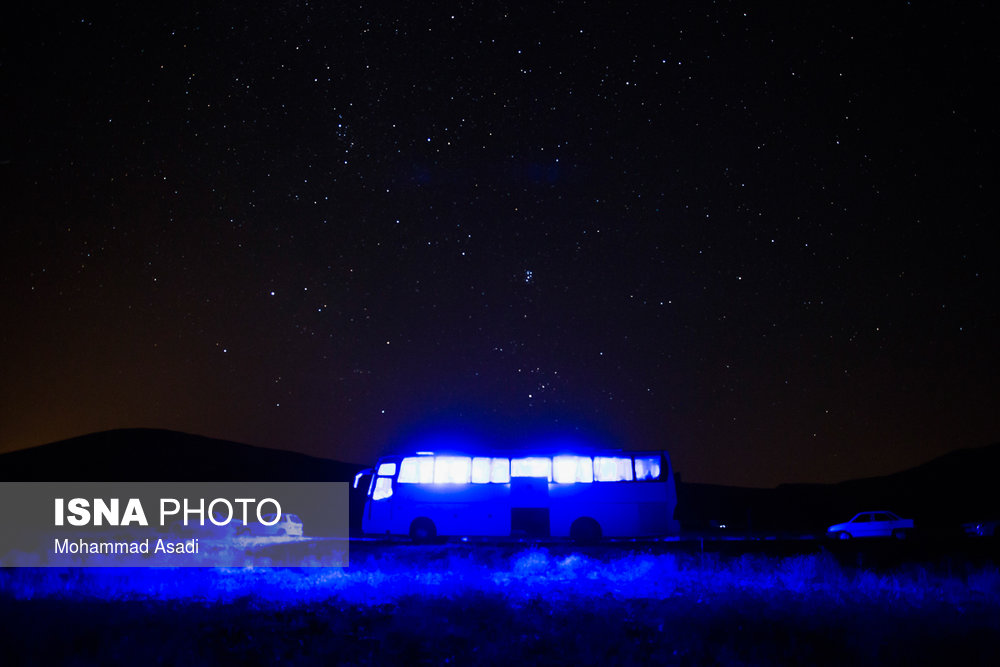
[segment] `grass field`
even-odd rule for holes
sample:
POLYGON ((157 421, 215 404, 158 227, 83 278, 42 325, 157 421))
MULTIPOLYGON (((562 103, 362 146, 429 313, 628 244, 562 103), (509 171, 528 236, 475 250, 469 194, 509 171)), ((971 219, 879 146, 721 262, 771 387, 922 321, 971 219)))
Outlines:
POLYGON ((1000 572, 992 565, 902 566, 890 572, 843 566, 828 553, 783 557, 629 553, 556 552, 543 548, 455 548, 435 546, 379 550, 352 555, 350 568, 254 569, 11 569, 0 571, 0 634, 7 665, 22 662, 165 664, 243 663, 368 664, 508 664, 512 662, 571 664, 996 664, 1000 658, 1000 572))

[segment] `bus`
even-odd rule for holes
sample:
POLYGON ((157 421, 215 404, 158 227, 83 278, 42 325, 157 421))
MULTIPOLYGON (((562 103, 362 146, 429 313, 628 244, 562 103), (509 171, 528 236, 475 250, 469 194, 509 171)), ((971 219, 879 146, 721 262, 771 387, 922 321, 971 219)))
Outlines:
POLYGON ((581 541, 595 541, 605 537, 614 538, 678 535, 679 523, 674 516, 677 500, 674 478, 668 454, 664 451, 604 451, 581 454, 508 452, 474 455, 458 452, 422 452, 380 457, 373 468, 360 472, 354 481, 355 489, 364 475, 371 475, 362 520, 362 531, 369 536, 409 536, 415 540, 427 540, 438 536, 523 537, 566 537, 581 541))

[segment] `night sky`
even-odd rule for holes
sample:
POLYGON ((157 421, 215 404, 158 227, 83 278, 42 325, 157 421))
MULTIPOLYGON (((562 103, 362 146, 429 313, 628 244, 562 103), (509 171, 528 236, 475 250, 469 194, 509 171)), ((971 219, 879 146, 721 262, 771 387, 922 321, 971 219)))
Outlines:
POLYGON ((860 4, 668 3, 644 10, 621 3, 426 3, 174 2, 66 9, 22 8, 7 18, 1 49, 3 135, 0 144, 0 452, 121 426, 167 428, 361 463, 415 435, 439 428, 517 443, 565 433, 616 447, 667 448, 685 481, 767 486, 785 482, 830 482, 898 471, 955 449, 1000 440, 996 181, 999 55, 989 4, 893 3, 860 4))

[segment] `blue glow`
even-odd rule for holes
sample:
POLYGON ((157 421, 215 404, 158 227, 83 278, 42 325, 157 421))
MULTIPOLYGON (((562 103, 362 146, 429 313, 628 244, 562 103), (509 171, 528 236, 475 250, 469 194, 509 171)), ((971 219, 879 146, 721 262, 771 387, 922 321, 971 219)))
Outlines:
POLYGON ((620 457, 598 456, 594 458, 594 467, 595 479, 598 481, 629 481, 633 479, 632 468, 632 460, 628 457, 620 457))
POLYGON ((445 428, 437 427, 429 429, 425 429, 397 440, 394 445, 395 451, 408 454, 415 453, 419 456, 430 456, 454 453, 472 454, 486 449, 490 441, 472 429, 457 427, 451 427, 445 428))
POLYGON ((472 483, 478 484, 489 483, 491 476, 491 458, 487 457, 475 457, 472 459, 471 478, 472 483))
POLYGON ((553 458, 553 477, 555 482, 560 484, 577 483, 592 483, 594 478, 593 460, 588 456, 561 455, 553 458))
POLYGON ((1000 577, 994 565, 945 576, 938 569, 919 567, 888 573, 842 567, 827 554, 780 558, 749 555, 725 560, 713 555, 603 552, 599 557, 538 549, 509 550, 461 543, 440 547, 384 548, 353 558, 351 567, 334 569, 255 569, 110 570, 0 569, 0 604, 7 611, 4 656, 8 664, 126 663, 255 662, 259 658, 283 664, 338 662, 355 664, 427 662, 445 664, 480 655, 483 663, 664 664, 987 664, 996 651, 996 619, 1000 609, 1000 577))
POLYGON ((490 483, 500 483, 505 484, 510 482, 510 459, 501 457, 496 457, 491 459, 490 470, 490 483))
POLYGON ((412 483, 429 484, 434 482, 434 457, 420 457, 408 457, 404 458, 401 464, 398 480, 401 483, 412 483))
MULTIPOLYGON (((591 457, 586 455, 560 454, 553 457, 543 456, 524 456, 511 459, 504 457, 474 457, 449 454, 448 455, 403 457, 398 481, 402 483, 437 484, 463 484, 508 483, 511 477, 542 477, 560 484, 641 480, 657 480, 660 476, 660 457, 636 455, 634 460, 635 472, 633 476, 633 455, 591 457)), ((379 466, 379 475, 390 476, 396 473, 396 463, 384 463, 379 466)))
POLYGON ((548 481, 552 481, 552 459, 548 457, 522 457, 522 458, 511 458, 511 477, 543 477, 548 479, 548 481))
POLYGON ((469 484, 471 480, 471 458, 467 456, 436 456, 434 462, 434 484, 469 484))
POLYGON ((8 568, 0 571, 0 596, 23 600, 37 598, 191 600, 228 603, 243 597, 292 604, 332 601, 372 605, 394 603, 407 596, 452 596, 468 593, 498 594, 511 601, 525 601, 541 596, 548 600, 577 598, 586 599, 701 599, 706 595, 721 599, 765 593, 808 597, 813 603, 839 605, 852 598, 866 604, 881 601, 892 607, 904 601, 918 606, 929 600, 1000 608, 1000 572, 993 566, 970 570, 960 578, 919 567, 884 574, 843 567, 828 553, 780 557, 746 555, 727 559, 709 555, 623 553, 597 558, 574 552, 557 556, 545 549, 525 548, 508 555, 505 549, 449 546, 414 549, 387 549, 353 562, 349 568, 284 569, 276 568, 182 568, 178 569, 128 568, 112 569, 8 568))
POLYGON ((651 480, 658 479, 660 475, 660 456, 645 457, 635 456, 635 476, 636 480, 651 480))
POLYGON ((407 484, 415 483, 424 484, 466 484, 505 483, 509 482, 509 459, 502 457, 476 457, 444 455, 435 457, 426 456, 404 457, 400 466, 399 482, 407 484))

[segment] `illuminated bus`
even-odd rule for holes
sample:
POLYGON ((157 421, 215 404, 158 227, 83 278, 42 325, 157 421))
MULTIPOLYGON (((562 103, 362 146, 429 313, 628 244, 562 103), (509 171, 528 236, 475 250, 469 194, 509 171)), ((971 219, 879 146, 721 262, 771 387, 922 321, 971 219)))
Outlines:
POLYGON ((674 516, 676 496, 673 473, 667 452, 628 452, 616 451, 585 454, 507 453, 474 456, 451 452, 416 452, 412 454, 380 457, 374 468, 360 472, 355 479, 355 488, 363 475, 371 475, 362 520, 362 532, 371 535, 408 535, 418 541, 440 536, 483 536, 566 537, 588 542, 606 537, 632 537, 676 535, 680 527, 674 516))

